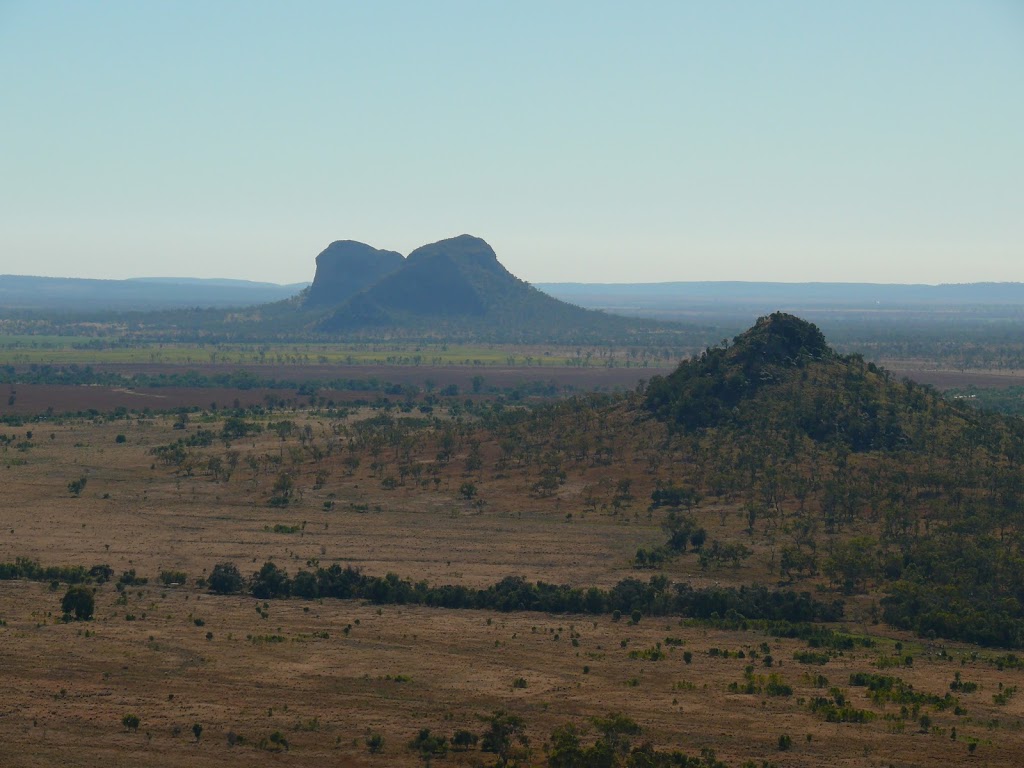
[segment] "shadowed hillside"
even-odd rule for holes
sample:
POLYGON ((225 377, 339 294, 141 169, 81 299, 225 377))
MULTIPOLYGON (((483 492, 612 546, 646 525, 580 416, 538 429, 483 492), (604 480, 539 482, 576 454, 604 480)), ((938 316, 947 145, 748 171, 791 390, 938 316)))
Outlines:
POLYGON ((651 330, 661 326, 657 323, 612 316, 561 302, 539 291, 510 273, 500 264, 494 251, 484 240, 467 234, 421 247, 412 252, 403 265, 360 293, 354 295, 318 325, 319 330, 327 332, 379 332, 386 329, 395 334, 427 332, 438 337, 443 335, 529 339, 597 337, 602 334, 624 335, 637 330, 651 330))
POLYGON ((396 252, 375 249, 368 245, 353 240, 345 240, 332 243, 316 257, 316 275, 304 302, 305 306, 336 306, 346 301, 356 294, 368 288, 390 273, 400 268, 404 262, 402 255, 396 252))

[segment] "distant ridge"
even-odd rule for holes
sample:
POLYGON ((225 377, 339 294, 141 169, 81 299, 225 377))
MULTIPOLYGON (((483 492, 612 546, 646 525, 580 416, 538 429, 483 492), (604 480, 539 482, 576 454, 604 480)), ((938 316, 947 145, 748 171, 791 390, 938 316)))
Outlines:
POLYGON ((605 307, 624 300, 635 301, 647 300, 714 301, 724 298, 734 302, 747 301, 785 302, 798 304, 869 305, 880 303, 899 305, 947 303, 951 301, 962 304, 1024 304, 1024 282, 990 282, 943 284, 907 284, 816 282, 678 281, 651 283, 586 283, 578 282, 538 283, 537 287, 554 296, 579 302, 585 306, 605 307))
POLYGON ((124 282, 141 283, 154 283, 180 285, 198 285, 210 287, 234 287, 246 289, 255 288, 264 288, 276 291, 282 289, 298 292, 308 287, 310 283, 304 282, 285 284, 230 278, 161 277, 138 277, 136 278, 126 278, 124 282))
POLYGON ((305 284, 281 285, 240 280, 187 278, 141 278, 117 280, 42 277, 18 275, 0 275, 0 307, 11 310, 75 312, 172 310, 190 308, 225 308, 257 305, 280 301, 296 295, 305 288, 305 284))

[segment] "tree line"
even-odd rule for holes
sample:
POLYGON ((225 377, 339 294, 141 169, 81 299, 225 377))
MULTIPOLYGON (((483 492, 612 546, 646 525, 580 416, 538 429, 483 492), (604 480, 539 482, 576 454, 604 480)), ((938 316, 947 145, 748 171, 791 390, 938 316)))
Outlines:
POLYGON ((838 621, 843 615, 843 601, 823 602, 812 598, 809 593, 790 590, 772 590, 762 586, 695 588, 686 583, 671 581, 663 576, 653 576, 646 582, 633 578, 624 579, 609 589, 595 587, 585 588, 530 581, 513 575, 481 590, 459 584, 433 586, 424 581, 413 581, 390 572, 383 577, 364 574, 357 568, 335 564, 297 572, 292 576, 272 562, 268 562, 246 579, 232 562, 214 565, 207 583, 212 591, 222 594, 246 592, 259 599, 295 597, 305 599, 329 598, 366 600, 375 604, 417 605, 456 609, 485 609, 506 612, 517 611, 596 614, 639 612, 647 616, 676 615, 700 619, 725 618, 797 622, 838 621))

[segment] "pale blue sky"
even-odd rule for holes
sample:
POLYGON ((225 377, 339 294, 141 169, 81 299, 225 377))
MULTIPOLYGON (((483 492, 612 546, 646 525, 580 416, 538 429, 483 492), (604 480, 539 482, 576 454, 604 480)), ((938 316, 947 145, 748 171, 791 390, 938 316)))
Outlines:
POLYGON ((713 280, 952 282, 1024 279, 1024 0, 790 2, 291 2, 63 2, 0 0, 0 273, 101 277, 183 275, 291 282, 312 279, 315 255, 333 239, 354 239, 405 253, 419 245, 467 231, 489 240, 509 270, 530 282, 713 280))

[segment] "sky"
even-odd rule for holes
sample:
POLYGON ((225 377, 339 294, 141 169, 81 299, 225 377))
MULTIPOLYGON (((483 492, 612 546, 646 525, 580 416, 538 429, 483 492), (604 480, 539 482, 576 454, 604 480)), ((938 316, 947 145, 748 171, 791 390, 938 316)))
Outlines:
POLYGON ((924 0, 657 2, 546 1, 196 2, 0 0, 0 273, 105 278, 152 276, 224 277, 288 283, 312 280, 316 255, 333 240, 350 239, 401 252, 465 232, 487 239, 509 271, 530 282, 634 282, 720 280, 914 283, 1024 281, 1024 0, 924 0))

